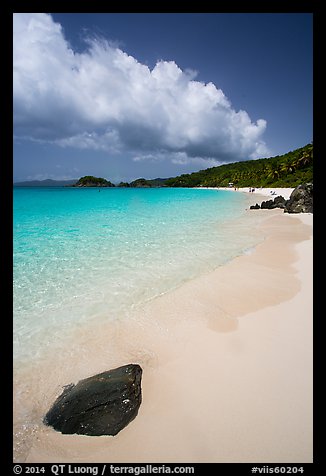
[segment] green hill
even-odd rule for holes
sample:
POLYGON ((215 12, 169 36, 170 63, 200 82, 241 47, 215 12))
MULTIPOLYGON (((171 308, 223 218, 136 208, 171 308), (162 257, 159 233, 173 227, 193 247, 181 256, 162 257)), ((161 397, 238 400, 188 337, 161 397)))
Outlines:
POLYGON ((160 178, 152 179, 139 178, 131 182, 128 186, 133 187, 135 187, 140 188, 138 187, 145 188, 160 187, 165 186, 165 182, 169 179, 160 178))
POLYGON ((115 185, 109 181, 103 178, 100 178, 92 176, 85 176, 80 178, 74 186, 77 187, 114 187, 115 185))
POLYGON ((237 187, 295 187, 300 184, 313 181, 313 145, 312 143, 283 155, 261 159, 244 161, 227 164, 215 167, 189 174, 184 174, 173 178, 167 179, 164 183, 165 186, 174 187, 196 187, 200 186, 215 187, 227 187, 231 182, 237 187))
MULTIPOLYGON (((117 187, 139 187, 143 188, 162 187, 228 187, 230 182, 237 187, 295 187, 301 184, 309 182, 313 182, 313 144, 311 143, 301 148, 289 152, 284 155, 254 160, 241 161, 210 168, 189 174, 184 174, 176 177, 151 179, 139 178, 129 183, 125 182, 121 182, 117 187)), ((92 176, 83 176, 74 184, 65 184, 76 187, 116 187, 113 183, 105 179, 92 176)), ((49 185, 51 181, 44 181, 44 185, 49 185)))

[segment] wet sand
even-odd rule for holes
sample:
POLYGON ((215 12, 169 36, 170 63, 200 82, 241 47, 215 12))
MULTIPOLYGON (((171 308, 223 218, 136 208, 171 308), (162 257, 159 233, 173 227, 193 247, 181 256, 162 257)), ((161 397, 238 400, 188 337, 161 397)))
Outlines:
POLYGON ((47 362, 39 363, 38 371, 43 383, 42 390, 33 388, 41 397, 32 399, 36 415, 41 423, 28 432, 28 444, 23 452, 25 462, 120 462, 194 463, 199 462, 312 462, 312 232, 313 216, 309 214, 289 215, 278 209, 247 211, 261 215, 259 231, 266 238, 251 253, 238 257, 214 271, 187 282, 175 290, 161 296, 135 310, 124 322, 100 323, 87 333, 82 330, 75 344, 81 346, 80 358, 71 365, 60 365, 60 357, 50 376, 47 362), (61 434, 42 424, 41 419, 64 385, 99 372, 132 362, 141 364, 143 371, 142 389, 143 399, 137 418, 115 437, 92 437, 61 434), (44 375, 48 383, 44 388, 44 375))

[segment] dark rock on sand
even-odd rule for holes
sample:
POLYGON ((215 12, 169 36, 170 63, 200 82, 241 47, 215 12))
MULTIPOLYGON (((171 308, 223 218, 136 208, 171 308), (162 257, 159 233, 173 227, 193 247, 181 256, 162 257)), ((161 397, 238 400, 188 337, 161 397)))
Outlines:
POLYGON ((292 213, 313 213, 313 183, 307 183, 297 186, 292 192, 289 199, 286 204, 285 212, 292 213))
POLYGON ((274 201, 275 200, 266 200, 268 201, 263 201, 261 204, 261 209, 271 209, 275 207, 273 207, 274 201))
POLYGON ((270 209, 281 208, 285 208, 286 204, 286 200, 282 196, 278 196, 273 199, 272 199, 265 201, 262 202, 260 207, 263 209, 270 209))
POLYGON ((80 381, 76 385, 72 384, 65 387, 64 391, 57 399, 44 418, 44 423, 65 434, 80 434, 93 436, 108 435, 115 435, 119 432, 135 418, 141 403, 141 383, 142 369, 138 364, 130 364, 104 372, 80 381))
POLYGON ((273 199, 267 200, 262 202, 261 205, 258 204, 250 206, 250 209, 272 209, 279 208, 284 209, 284 212, 291 213, 313 213, 313 183, 307 183, 298 186, 293 190, 290 196, 289 200, 285 200, 283 196, 278 196, 273 199))
POLYGON ((273 208, 280 208, 285 209, 286 207, 287 200, 282 196, 278 196, 274 198, 274 203, 273 208))

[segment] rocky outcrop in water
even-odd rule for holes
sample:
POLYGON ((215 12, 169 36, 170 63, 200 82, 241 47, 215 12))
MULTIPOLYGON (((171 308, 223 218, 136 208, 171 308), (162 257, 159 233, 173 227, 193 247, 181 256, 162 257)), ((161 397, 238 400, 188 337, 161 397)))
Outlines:
POLYGON ((108 435, 116 435, 136 417, 141 403, 141 384, 142 368, 136 364, 129 364, 124 366, 98 374, 80 381, 76 385, 72 384, 66 386, 63 392, 57 399, 44 418, 43 422, 64 434, 80 434, 93 436, 108 435))
POLYGON ((278 196, 273 199, 263 201, 260 206, 257 202, 255 205, 250 206, 250 209, 272 209, 279 208, 284 209, 284 212, 291 213, 313 213, 313 183, 305 183, 307 184, 300 185, 293 190, 290 196, 289 200, 285 200, 283 196, 278 196))

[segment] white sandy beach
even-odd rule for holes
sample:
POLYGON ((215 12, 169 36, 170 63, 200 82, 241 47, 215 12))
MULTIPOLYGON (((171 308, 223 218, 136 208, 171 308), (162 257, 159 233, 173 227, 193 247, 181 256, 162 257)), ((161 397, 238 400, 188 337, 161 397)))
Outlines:
POLYGON ((200 188, 207 189, 226 190, 231 192, 235 192, 250 193, 253 198, 257 195, 263 196, 262 200, 266 200, 265 196, 272 199, 279 195, 283 196, 283 198, 287 200, 290 196, 294 188, 264 188, 262 187, 258 188, 254 188, 254 192, 250 192, 250 187, 245 187, 234 189, 234 187, 218 187, 220 188, 212 187, 197 187, 200 188))
MULTIPOLYGON (((261 220, 259 231, 266 238, 252 253, 238 257, 224 266, 186 283, 177 289, 147 303, 125 322, 101 326, 86 335, 81 334, 79 345, 84 344, 83 355, 72 365, 61 366, 59 360, 37 409, 40 420, 65 384, 128 363, 139 363, 143 369, 142 391, 143 399, 137 418, 115 437, 92 437, 61 434, 41 424, 30 435, 25 461, 29 463, 40 462, 169 462, 173 463, 220 462, 312 462, 312 214, 288 215, 278 210, 251 210, 246 213, 259 213, 261 220), (116 359, 106 358, 106 348, 116 344, 116 359)), ((39 366, 40 375, 49 369, 39 366)))

